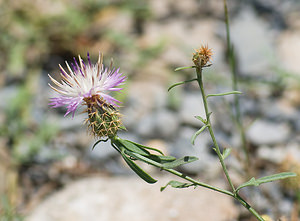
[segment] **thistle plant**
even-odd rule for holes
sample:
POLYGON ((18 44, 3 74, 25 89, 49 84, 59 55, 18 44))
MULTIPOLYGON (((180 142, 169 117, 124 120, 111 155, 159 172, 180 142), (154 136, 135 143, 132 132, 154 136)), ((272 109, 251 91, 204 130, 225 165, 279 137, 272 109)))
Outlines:
POLYGON ((206 94, 203 79, 203 70, 211 66, 212 49, 205 45, 196 50, 192 57, 192 61, 194 65, 187 67, 182 67, 175 69, 178 71, 185 69, 195 69, 195 78, 185 81, 173 84, 168 90, 180 85, 195 81, 197 81, 199 86, 202 99, 204 104, 205 116, 194 116, 204 125, 190 137, 193 144, 195 140, 204 130, 208 130, 213 142, 213 149, 217 155, 229 186, 229 190, 213 186, 197 180, 182 173, 174 169, 181 165, 190 163, 199 159, 193 156, 184 156, 178 159, 172 156, 166 156, 158 149, 120 138, 117 134, 119 130, 124 129, 120 120, 120 115, 117 109, 119 101, 109 95, 109 91, 120 91, 123 89, 117 86, 124 84, 126 77, 119 70, 112 67, 112 62, 109 68, 105 68, 103 64, 103 57, 100 53, 97 64, 92 64, 88 54, 88 61, 86 65, 79 55, 79 65, 75 58, 71 68, 66 62, 69 73, 61 66, 60 67, 62 82, 57 81, 49 75, 50 79, 56 86, 49 84, 52 89, 59 93, 58 97, 51 98, 50 106, 55 107, 67 106, 67 111, 65 116, 71 113, 73 117, 78 106, 83 105, 86 109, 88 127, 94 137, 100 139, 94 144, 93 148, 100 142, 105 142, 110 141, 113 148, 120 153, 121 156, 131 169, 140 177, 148 183, 154 183, 157 181, 134 162, 138 160, 168 172, 178 177, 182 178, 185 182, 174 180, 167 183, 161 190, 162 191, 168 186, 175 188, 184 188, 200 186, 209 189, 225 194, 235 199, 260 221, 264 220, 252 206, 238 194, 242 188, 249 186, 257 186, 264 183, 295 176, 295 173, 285 172, 264 177, 258 179, 252 178, 248 181, 236 187, 233 183, 225 163, 225 159, 230 155, 230 149, 221 150, 215 136, 210 119, 212 113, 208 107, 208 98, 216 96, 224 96, 234 94, 242 94, 238 91, 233 91, 216 94, 206 94))

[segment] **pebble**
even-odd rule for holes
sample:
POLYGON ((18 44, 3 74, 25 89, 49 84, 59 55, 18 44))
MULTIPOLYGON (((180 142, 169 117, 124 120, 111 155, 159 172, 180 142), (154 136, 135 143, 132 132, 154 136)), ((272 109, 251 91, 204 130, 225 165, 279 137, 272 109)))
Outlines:
POLYGON ((139 123, 136 129, 136 133, 144 137, 160 138, 169 139, 175 136, 177 131, 179 127, 179 122, 176 114, 172 112, 165 109, 163 109, 156 112, 151 113, 142 119, 139 123))
POLYGON ((220 221, 233 220, 237 218, 237 209, 230 197, 211 191, 202 188, 174 189, 170 187, 162 192, 158 191, 160 187, 165 185, 172 177, 159 177, 159 182, 154 185, 148 185, 143 181, 136 177, 117 177, 113 178, 101 177, 92 177, 73 182, 60 191, 54 194, 39 205, 32 212, 26 219, 28 221, 70 221, 83 221, 87 220, 92 221, 109 221, 113 220, 122 221, 151 221, 155 220, 159 221, 170 220, 179 221, 183 220, 192 221, 201 220, 220 221))
POLYGON ((200 116, 205 119, 205 112, 203 104, 203 101, 200 93, 185 93, 181 96, 183 97, 182 104, 181 108, 179 112, 180 115, 179 118, 182 122, 182 123, 200 128, 200 127, 203 123, 194 117, 196 116, 200 116))
POLYGON ((277 123, 264 120, 256 120, 250 127, 246 132, 246 135, 250 142, 257 145, 271 145, 285 142, 289 137, 290 135, 290 130, 289 126, 285 123, 277 123))
POLYGON ((254 11, 250 8, 246 7, 240 11, 239 15, 232 21, 231 28, 231 33, 232 39, 236 53, 238 58, 240 71, 247 74, 261 74, 261 72, 266 70, 271 64, 271 59, 274 55, 274 51, 273 47, 274 43, 272 39, 274 39, 274 35, 272 31, 269 27, 267 23, 256 15, 254 11))
POLYGON ((196 131, 197 130, 187 127, 183 127, 180 131, 178 136, 174 144, 170 148, 171 155, 173 155, 178 158, 186 156, 195 156, 200 160, 181 166, 183 170, 189 173, 196 174, 204 172, 206 173, 206 177, 213 177, 219 172, 218 161, 217 157, 211 154, 211 146, 209 146, 211 139, 209 133, 203 132, 197 137, 195 141, 195 145, 192 145, 191 138, 196 131))

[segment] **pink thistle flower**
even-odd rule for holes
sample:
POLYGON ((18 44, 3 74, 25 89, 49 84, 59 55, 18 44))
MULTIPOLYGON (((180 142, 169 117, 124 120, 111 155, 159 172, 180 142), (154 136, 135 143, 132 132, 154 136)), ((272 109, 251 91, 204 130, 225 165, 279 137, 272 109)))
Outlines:
POLYGON ((78 106, 87 104, 86 101, 96 97, 99 100, 112 107, 114 106, 118 107, 118 103, 120 102, 108 94, 111 91, 120 91, 124 88, 119 88, 118 86, 122 85, 126 79, 126 77, 116 69, 112 67, 112 61, 109 68, 105 68, 103 64, 103 56, 100 52, 97 64, 91 64, 89 54, 87 54, 88 60, 86 65, 79 55, 79 65, 74 57, 75 64, 71 64, 72 69, 66 61, 66 65, 69 73, 59 64, 62 80, 59 82, 53 78, 49 75, 48 75, 55 87, 50 84, 49 85, 52 89, 59 93, 59 96, 49 99, 52 101, 48 104, 55 108, 57 107, 66 106, 67 110, 65 116, 71 113, 73 117, 78 106))

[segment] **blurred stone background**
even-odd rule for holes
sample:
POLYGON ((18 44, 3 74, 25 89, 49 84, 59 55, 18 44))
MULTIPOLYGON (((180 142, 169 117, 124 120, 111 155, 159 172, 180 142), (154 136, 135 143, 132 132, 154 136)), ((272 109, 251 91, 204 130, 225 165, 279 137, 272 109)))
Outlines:
MULTIPOLYGON (((120 221, 135 220, 185 220, 189 221, 200 220, 224 221, 237 220, 253 220, 246 211, 227 197, 202 188, 182 190, 168 188, 160 194, 159 189, 170 180, 175 178, 144 164, 145 169, 162 180, 156 185, 148 185, 131 172, 108 143, 99 143, 92 152, 91 148, 96 140, 89 136, 83 123, 86 116, 79 111, 75 117, 63 117, 65 109, 52 109, 48 107, 49 98, 56 95, 47 85, 49 81, 47 74, 58 76, 59 71, 58 64, 64 64, 64 60, 71 62, 79 53, 84 60, 88 51, 95 62, 99 51, 103 52, 106 65, 113 56, 114 64, 128 77, 124 92, 115 95, 124 103, 120 110, 127 130, 120 133, 121 137, 158 148, 173 156, 194 155, 201 160, 178 169, 205 182, 226 188, 226 184, 217 158, 211 149, 212 143, 208 134, 204 133, 197 138, 195 146, 191 145, 190 138, 202 125, 192 116, 204 114, 197 83, 174 88, 168 94, 167 89, 172 83, 193 78, 193 70, 174 72, 175 67, 190 66, 193 50, 206 43, 214 50, 213 65, 205 70, 204 76, 206 89, 210 94, 231 91, 231 75, 226 56, 226 38, 223 1, 213 0, 187 0, 183 1, 165 0, 94 1, 48 0, 0 0, 0 48, 1 52, 0 67, 0 214, 1 220, 116 220, 120 221)), ((283 171, 293 171, 300 174, 300 25, 300 2, 296 0, 228 0, 231 34, 237 58, 239 81, 241 109, 251 156, 251 169, 255 178, 283 171)), ((279 218, 295 221, 299 219, 300 185, 299 177, 288 181, 265 184, 257 188, 247 188, 240 193, 262 214, 267 214, 275 220, 279 218)), ((246 181, 239 135, 230 115, 233 99, 232 95, 224 98, 211 98, 209 104, 213 114, 213 126, 221 147, 233 147, 233 153, 226 161, 236 186, 246 181)))

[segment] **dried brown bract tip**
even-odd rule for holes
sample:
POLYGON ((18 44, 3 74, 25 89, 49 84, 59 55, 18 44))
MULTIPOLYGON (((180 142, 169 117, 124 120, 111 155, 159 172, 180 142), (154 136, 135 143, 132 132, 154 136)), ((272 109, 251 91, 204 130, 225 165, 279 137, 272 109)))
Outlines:
POLYGON ((212 55, 213 55, 212 51, 213 50, 208 48, 208 45, 202 45, 200 48, 195 50, 197 52, 193 53, 193 57, 192 59, 195 65, 200 68, 206 65, 207 65, 208 62, 211 62, 212 55))

